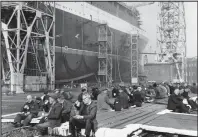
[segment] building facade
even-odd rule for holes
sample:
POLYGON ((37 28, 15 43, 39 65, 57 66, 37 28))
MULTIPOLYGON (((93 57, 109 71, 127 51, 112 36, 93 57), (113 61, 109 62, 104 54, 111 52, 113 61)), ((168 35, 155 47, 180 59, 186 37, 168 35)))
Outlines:
POLYGON ((193 83, 197 83, 197 57, 192 57, 194 58, 187 58, 187 79, 188 83, 192 84, 193 83))

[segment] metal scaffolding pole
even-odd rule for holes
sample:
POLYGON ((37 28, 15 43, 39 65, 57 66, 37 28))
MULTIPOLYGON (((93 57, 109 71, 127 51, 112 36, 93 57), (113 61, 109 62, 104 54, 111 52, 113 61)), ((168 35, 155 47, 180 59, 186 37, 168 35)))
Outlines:
POLYGON ((131 34, 131 84, 138 84, 139 82, 138 77, 138 73, 139 57, 138 46, 138 42, 139 36, 136 34, 131 34))
POLYGON ((100 24, 99 27, 99 35, 98 40, 99 44, 98 65, 99 65, 98 70, 98 76, 99 82, 103 85, 108 86, 108 87, 112 85, 112 31, 111 33, 110 29, 107 24, 100 24))

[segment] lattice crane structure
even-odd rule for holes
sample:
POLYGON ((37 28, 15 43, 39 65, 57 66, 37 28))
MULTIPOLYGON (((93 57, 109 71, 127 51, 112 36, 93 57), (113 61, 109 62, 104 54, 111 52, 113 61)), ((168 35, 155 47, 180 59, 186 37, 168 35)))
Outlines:
POLYGON ((186 59, 186 31, 185 14, 184 3, 182 2, 160 2, 159 4, 160 8, 160 12, 159 16, 160 24, 158 34, 158 43, 160 47, 161 51, 161 56, 160 61, 165 61, 165 58, 167 58, 167 62, 171 62, 175 64, 176 75, 171 78, 176 79, 181 81, 185 81, 186 65, 185 61, 186 59))

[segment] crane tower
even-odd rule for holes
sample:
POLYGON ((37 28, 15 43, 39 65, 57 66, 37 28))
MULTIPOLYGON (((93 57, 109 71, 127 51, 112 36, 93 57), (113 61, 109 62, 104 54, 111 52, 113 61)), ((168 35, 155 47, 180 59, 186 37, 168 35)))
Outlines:
POLYGON ((175 76, 173 76, 173 79, 177 79, 183 81, 185 81, 186 63, 185 64, 186 56, 186 29, 185 18, 184 3, 182 2, 160 2, 159 4, 160 8, 160 12, 159 17, 160 25, 158 28, 158 43, 160 47, 161 51, 161 61, 164 61, 166 57, 168 62, 171 62, 175 64, 175 76))

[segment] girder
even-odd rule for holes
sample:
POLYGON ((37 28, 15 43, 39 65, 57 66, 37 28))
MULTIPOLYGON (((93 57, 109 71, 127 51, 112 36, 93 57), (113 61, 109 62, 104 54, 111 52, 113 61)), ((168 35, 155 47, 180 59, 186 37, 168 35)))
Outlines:
MULTIPOLYGON (((47 75, 45 76, 48 78, 50 89, 54 89, 55 78, 54 80, 55 70, 55 42, 54 44, 55 38, 54 39, 55 33, 55 9, 54 5, 49 5, 54 3, 38 2, 2 2, 2 10, 3 16, 1 21, 2 27, 2 31, 3 37, 2 44, 5 48, 6 54, 5 60, 6 58, 10 69, 5 72, 5 68, 3 69, 5 74, 10 71, 10 76, 7 78, 11 86, 11 91, 15 91, 19 93, 24 91, 24 75, 26 75, 27 65, 27 60, 30 54, 36 58, 35 60, 38 60, 37 54, 39 46, 43 46, 44 49, 46 49, 46 57, 45 55, 46 60, 45 64, 47 64, 45 70, 47 75)), ((41 70, 39 66, 38 61, 35 61, 37 66, 36 68, 31 68, 32 70, 37 69, 41 76, 41 70)), ((5 66, 5 64, 2 65, 5 66)))

